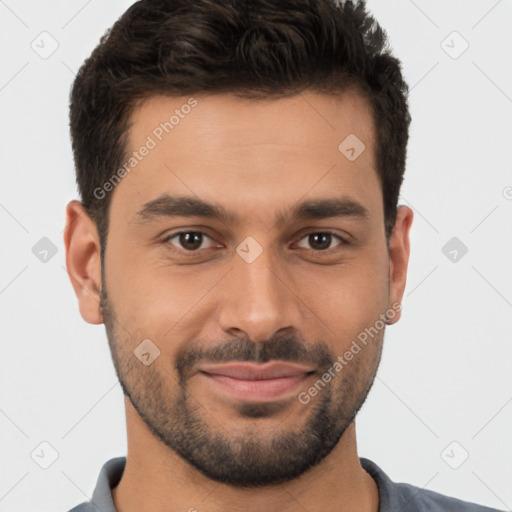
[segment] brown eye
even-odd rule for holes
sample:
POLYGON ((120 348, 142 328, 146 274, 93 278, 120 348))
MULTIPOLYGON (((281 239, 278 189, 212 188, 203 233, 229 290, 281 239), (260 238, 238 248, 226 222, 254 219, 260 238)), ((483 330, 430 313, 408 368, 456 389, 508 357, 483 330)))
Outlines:
POLYGON ((304 248, 310 248, 316 251, 323 251, 331 249, 345 242, 341 237, 329 232, 315 232, 309 234, 302 238, 298 245, 304 248), (339 240, 338 244, 331 246, 334 239, 339 240), (304 240, 309 244, 309 247, 302 245, 304 240))
POLYGON ((205 233, 199 232, 189 231, 191 232, 180 232, 172 235, 165 239, 166 242, 170 242, 172 245, 176 246, 180 249, 184 250, 188 252, 195 251, 201 248, 207 248, 202 245, 206 238, 212 240, 205 233), (175 239, 177 240, 177 244, 171 241, 175 239))

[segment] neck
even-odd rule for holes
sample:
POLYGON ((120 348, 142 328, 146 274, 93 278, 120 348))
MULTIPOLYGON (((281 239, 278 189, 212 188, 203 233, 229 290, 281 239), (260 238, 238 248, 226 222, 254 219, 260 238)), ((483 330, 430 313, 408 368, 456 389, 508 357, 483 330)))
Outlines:
POLYGON ((363 512, 377 512, 379 501, 378 491, 375 481, 361 466, 357 453, 355 423, 349 426, 332 452, 321 462, 296 479, 282 484, 254 489, 242 489, 215 482, 204 476, 151 434, 130 403, 126 402, 128 445, 127 461, 121 480, 112 493, 117 512, 149 512, 198 511, 207 510, 211 512, 232 511, 256 512, 263 510, 267 512, 289 512, 293 510, 321 510, 327 512, 355 510, 363 512))

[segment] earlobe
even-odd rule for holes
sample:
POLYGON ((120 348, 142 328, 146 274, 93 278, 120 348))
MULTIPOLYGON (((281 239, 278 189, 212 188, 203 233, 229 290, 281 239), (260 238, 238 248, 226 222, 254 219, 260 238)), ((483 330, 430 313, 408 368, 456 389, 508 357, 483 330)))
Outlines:
POLYGON ((393 309, 396 313, 392 320, 390 317, 389 326, 395 323, 400 319, 401 313, 401 308, 397 310, 397 305, 401 304, 406 284, 409 257, 410 253, 410 245, 409 234, 413 219, 413 211, 408 207, 402 205, 398 207, 397 215, 397 219, 389 241, 389 293, 388 308, 393 309))
POLYGON ((77 298, 81 315, 86 322, 93 324, 103 324, 103 316, 100 309, 101 287, 101 272, 100 243, 97 229, 94 222, 84 209, 79 201, 73 200, 66 206, 66 226, 64 234, 64 241, 66 253, 66 265, 69 277, 77 298))

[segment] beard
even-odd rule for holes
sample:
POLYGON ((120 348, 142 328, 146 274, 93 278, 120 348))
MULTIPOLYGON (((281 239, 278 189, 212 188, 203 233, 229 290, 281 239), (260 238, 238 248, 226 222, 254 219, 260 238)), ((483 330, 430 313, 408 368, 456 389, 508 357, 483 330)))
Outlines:
POLYGON ((290 404, 289 400, 266 403, 237 402, 233 407, 247 425, 254 419, 253 426, 237 430, 219 424, 190 392, 188 385, 196 364, 201 361, 215 362, 246 361, 261 363, 274 360, 309 364, 317 368, 316 375, 318 379, 331 368, 336 358, 325 343, 306 344, 294 337, 274 337, 264 342, 256 343, 247 338, 239 338, 215 345, 187 344, 176 355, 173 368, 165 368, 164 357, 155 360, 149 367, 142 364, 132 352, 140 341, 118 325, 104 285, 101 294, 101 307, 114 367, 124 393, 152 434, 189 464, 211 480, 236 487, 251 488, 280 484, 298 477, 323 460, 335 447, 365 401, 374 381, 381 355, 384 330, 334 377, 329 381, 307 405, 290 404), (288 407, 304 407, 301 424, 291 428, 284 421, 270 432, 257 428, 263 418, 270 418, 288 407))

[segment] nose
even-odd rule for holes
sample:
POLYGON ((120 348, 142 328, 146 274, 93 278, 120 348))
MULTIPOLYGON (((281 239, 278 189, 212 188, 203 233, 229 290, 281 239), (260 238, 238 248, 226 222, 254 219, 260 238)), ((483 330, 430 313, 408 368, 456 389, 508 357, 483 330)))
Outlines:
POLYGON ((238 336, 243 333, 255 342, 264 342, 282 330, 300 330, 301 312, 299 299, 294 292, 293 280, 288 277, 288 273, 271 261, 269 251, 264 250, 262 254, 252 263, 247 262, 237 255, 235 257, 234 266, 226 278, 227 282, 223 288, 224 292, 219 313, 219 322, 222 329, 231 335, 238 336))

